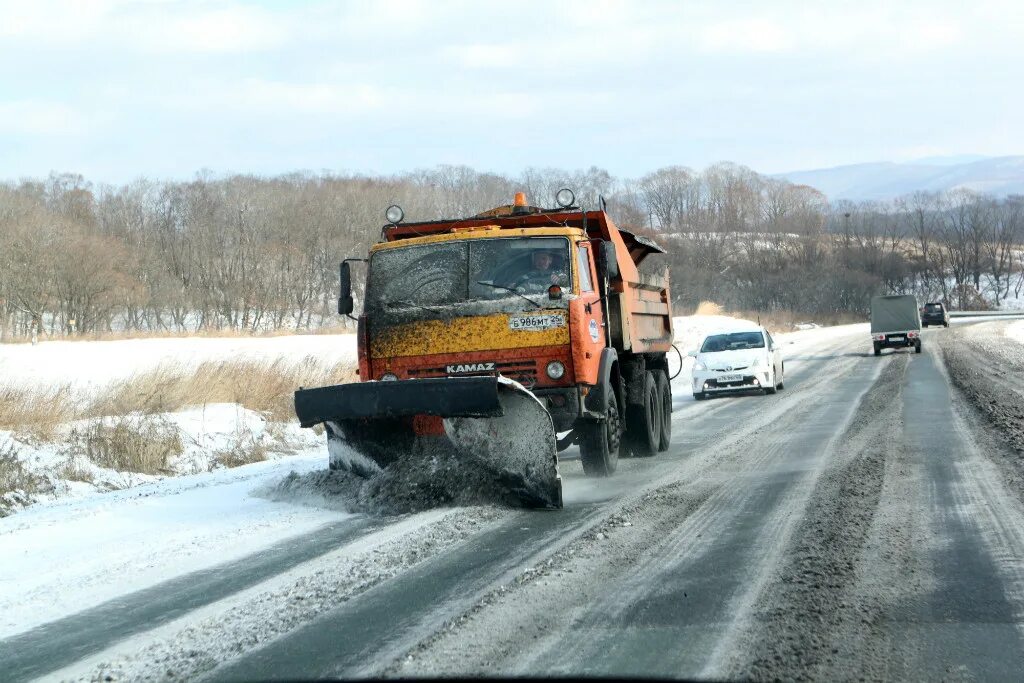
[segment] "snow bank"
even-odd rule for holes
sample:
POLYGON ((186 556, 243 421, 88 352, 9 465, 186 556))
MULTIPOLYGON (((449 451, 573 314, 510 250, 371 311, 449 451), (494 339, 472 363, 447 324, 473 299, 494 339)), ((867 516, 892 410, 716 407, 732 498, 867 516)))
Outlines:
POLYGON ((1024 344, 1024 321, 1013 323, 1007 326, 1005 333, 1007 337, 1023 344, 1024 344))

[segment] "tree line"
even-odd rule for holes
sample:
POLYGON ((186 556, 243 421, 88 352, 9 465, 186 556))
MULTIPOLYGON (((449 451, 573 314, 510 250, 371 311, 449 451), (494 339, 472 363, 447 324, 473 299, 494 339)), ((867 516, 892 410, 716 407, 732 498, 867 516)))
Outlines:
POLYGON ((401 204, 409 221, 464 217, 508 202, 516 191, 525 191, 532 203, 549 207, 558 188, 571 187, 584 208, 597 208, 603 198, 616 224, 662 241, 669 254, 651 260, 651 266, 670 268, 676 305, 682 310, 709 299, 734 309, 807 313, 861 312, 875 292, 912 292, 927 300, 941 299, 961 308, 999 304, 1022 293, 1022 197, 996 199, 964 192, 914 195, 889 203, 832 203, 812 188, 761 175, 741 166, 719 163, 700 172, 683 167, 662 168, 635 180, 619 179, 598 167, 576 171, 531 168, 514 177, 450 165, 391 176, 302 173, 272 177, 199 175, 188 181, 137 180, 123 185, 98 185, 77 174, 52 174, 48 179, 0 183, 0 340, 40 334, 55 336, 107 331, 304 330, 340 323, 335 308, 338 263, 343 257, 363 255, 380 236, 385 206, 401 204))

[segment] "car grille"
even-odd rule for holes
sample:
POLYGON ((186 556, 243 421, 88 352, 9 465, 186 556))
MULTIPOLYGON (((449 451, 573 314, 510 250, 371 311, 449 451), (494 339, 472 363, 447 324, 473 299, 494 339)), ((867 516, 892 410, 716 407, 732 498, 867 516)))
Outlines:
POLYGON ((727 372, 735 372, 745 370, 750 366, 737 366, 729 369, 719 368, 713 368, 713 371, 726 373, 727 372))

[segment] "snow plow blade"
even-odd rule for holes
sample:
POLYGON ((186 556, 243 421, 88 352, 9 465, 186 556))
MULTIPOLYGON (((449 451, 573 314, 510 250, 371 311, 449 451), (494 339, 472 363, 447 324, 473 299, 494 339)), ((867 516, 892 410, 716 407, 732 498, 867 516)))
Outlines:
POLYGON ((429 460, 443 454, 456 460, 461 467, 478 470, 522 504, 530 507, 561 508, 561 482, 557 467, 556 438, 550 414, 540 401, 520 384, 506 378, 489 376, 365 382, 302 390, 295 392, 295 410, 303 428, 325 423, 331 468, 348 470, 364 476, 408 466, 410 458, 429 460))

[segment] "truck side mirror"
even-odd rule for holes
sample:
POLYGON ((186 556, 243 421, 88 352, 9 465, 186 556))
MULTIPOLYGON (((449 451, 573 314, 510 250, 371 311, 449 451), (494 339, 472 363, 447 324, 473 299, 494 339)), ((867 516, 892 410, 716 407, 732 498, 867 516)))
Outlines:
POLYGON ((603 242, 601 251, 603 263, 603 269, 609 278, 618 278, 620 273, 617 261, 617 256, 615 246, 612 242, 606 241, 603 242))
POLYGON ((340 292, 338 307, 338 313, 342 315, 348 315, 352 313, 354 309, 354 302, 351 293, 351 278, 350 265, 346 260, 340 264, 339 270, 340 292))

